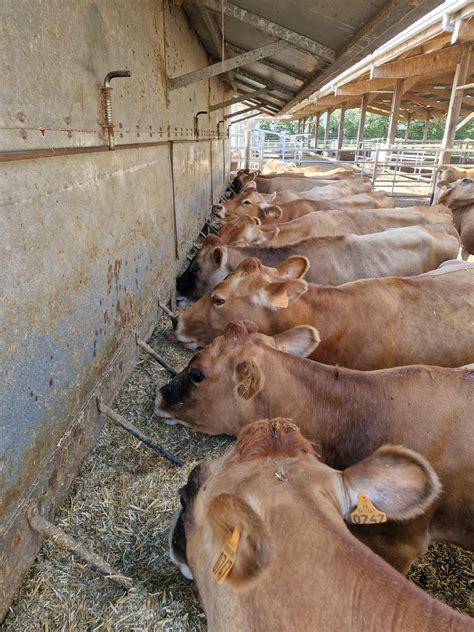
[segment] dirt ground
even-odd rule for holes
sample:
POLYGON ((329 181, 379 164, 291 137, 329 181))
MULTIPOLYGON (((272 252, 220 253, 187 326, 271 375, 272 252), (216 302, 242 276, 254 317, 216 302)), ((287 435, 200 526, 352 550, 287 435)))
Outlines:
MULTIPOLYGON (((185 467, 179 468, 163 460, 122 430, 107 422, 94 450, 85 461, 67 502, 58 512, 55 523, 104 557, 114 568, 133 579, 134 587, 129 593, 90 571, 85 565, 51 543, 46 542, 14 602, 2 628, 4 632, 63 631, 127 631, 158 630, 196 632, 206 629, 206 622, 193 583, 185 579, 169 559, 167 541, 170 518, 178 504, 177 491, 184 483, 191 468, 201 460, 219 455, 231 445, 231 439, 194 434, 182 427, 168 427, 153 416, 155 389, 169 380, 169 374, 145 354, 136 367, 113 407, 186 463, 185 467)), ((474 614, 472 599, 474 556, 452 546, 434 545, 412 570, 410 578, 434 596, 462 611, 474 614)), ((178 369, 184 368, 192 354, 167 339, 168 320, 162 319, 149 343, 178 369)))

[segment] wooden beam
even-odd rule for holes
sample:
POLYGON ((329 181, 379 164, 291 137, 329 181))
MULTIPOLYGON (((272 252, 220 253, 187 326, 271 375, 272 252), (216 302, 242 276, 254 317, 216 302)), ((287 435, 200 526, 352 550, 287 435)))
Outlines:
POLYGON ((317 42, 291 30, 281 26, 256 14, 242 8, 227 1, 223 3, 221 0, 202 0, 202 4, 207 8, 219 14, 223 11, 226 16, 236 19, 273 37, 283 40, 297 48, 307 51, 330 62, 335 61, 335 51, 317 42))
POLYGON ((249 119, 253 118, 258 115, 256 114, 251 114, 236 120, 230 122, 228 127, 236 123, 242 122, 249 119))
POLYGON ((183 87, 203 79, 219 75, 262 58, 288 47, 287 42, 277 41, 253 50, 247 53, 242 54, 204 68, 184 74, 180 76, 169 79, 169 88, 172 90, 183 87))
POLYGON ((387 63, 380 66, 374 66, 371 71, 371 78, 402 78, 420 75, 425 75, 431 71, 441 72, 454 68, 460 62, 462 55, 463 45, 457 45, 449 48, 439 50, 429 53, 387 63))
POLYGON ((344 85, 336 87, 335 94, 340 96, 347 95, 353 95, 358 96, 366 93, 388 88, 393 88, 394 84, 394 79, 378 78, 380 79, 366 79, 357 81, 344 85))
MULTIPOLYGON (((291 77, 296 80, 303 83, 307 81, 308 77, 292 69, 275 62, 267 58, 258 61, 258 63, 273 69, 281 73, 291 77)), ((240 54, 244 53, 248 51, 237 46, 233 44, 227 44, 225 48, 235 54, 240 54)))
POLYGON ((440 164, 445 164, 449 163, 451 156, 451 151, 455 137, 456 129, 461 108, 463 92, 457 90, 457 87, 465 84, 468 76, 470 59, 471 57, 472 43, 460 45, 462 51, 462 55, 456 68, 451 97, 449 105, 442 144, 442 150, 440 158, 440 164))
MULTIPOLYGON (((448 112, 449 102, 439 102, 434 99, 425 98, 415 94, 409 93, 404 95, 404 99, 410 100, 422 106, 426 106, 439 111, 444 112, 448 112)), ((469 114, 472 108, 464 108, 460 107, 460 114, 465 115, 469 114)), ((462 104, 462 97, 461 99, 461 106, 462 104)))
POLYGON ((393 95, 390 116, 388 132, 387 139, 387 143, 389 147, 394 143, 397 127, 399 116, 401 101, 403 89, 403 79, 397 79, 393 95))
POLYGON ((363 94, 361 101, 360 112, 360 116, 357 134, 357 147, 363 140, 365 125, 366 115, 368 103, 368 94, 363 94))
POLYGON ((464 128, 467 124, 471 122, 474 117, 474 112, 472 112, 464 118, 456 127, 456 132, 464 128))
POLYGON ((222 109, 224 108, 261 95, 267 94, 270 90, 267 88, 262 88, 254 91, 242 94, 232 99, 222 102, 214 104, 209 107, 209 111, 211 112, 222 109))
POLYGON ((343 102, 341 106, 340 111, 340 117, 338 131, 337 145, 337 149, 341 149, 343 145, 344 137, 344 124, 346 109, 347 107, 347 103, 343 102))

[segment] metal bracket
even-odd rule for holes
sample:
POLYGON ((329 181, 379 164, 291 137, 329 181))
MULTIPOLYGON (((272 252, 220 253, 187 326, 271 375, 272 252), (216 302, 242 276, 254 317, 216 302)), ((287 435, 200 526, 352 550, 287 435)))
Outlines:
POLYGON ((109 148, 113 149, 115 144, 114 139, 114 127, 112 111, 112 101, 111 94, 112 90, 110 83, 112 79, 122 77, 131 77, 131 72, 127 70, 121 70, 119 71, 111 71, 105 76, 104 83, 100 90, 102 100, 104 109, 104 118, 105 124, 103 127, 107 130, 108 138, 109 148))

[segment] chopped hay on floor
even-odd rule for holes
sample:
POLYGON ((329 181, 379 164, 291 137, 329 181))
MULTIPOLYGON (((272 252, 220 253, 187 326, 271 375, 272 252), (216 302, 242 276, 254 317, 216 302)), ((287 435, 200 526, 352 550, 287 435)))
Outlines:
MULTIPOLYGON (((223 453, 233 443, 229 438, 207 436, 193 433, 181 426, 169 427, 153 417, 155 389, 169 381, 169 374, 144 353, 112 407, 185 462, 186 466, 180 469, 156 455, 124 431, 107 422, 94 450, 85 461, 71 491, 69 499, 57 513, 55 523, 103 557, 117 570, 133 579, 134 589, 127 592, 89 570, 82 562, 46 541, 12 605, 3 627, 4 632, 63 631, 133 631, 160 630, 196 632, 206 629, 206 621, 193 583, 185 579, 169 559, 167 538, 170 519, 178 504, 177 491, 185 482, 192 467, 203 459, 213 458, 223 453)), ((468 602, 473 588, 472 555, 455 547, 434 545, 412 570, 410 578, 427 591, 455 608, 473 615, 473 604, 468 602)), ((167 339, 168 320, 161 319, 149 344, 179 370, 185 367, 192 354, 167 339)))

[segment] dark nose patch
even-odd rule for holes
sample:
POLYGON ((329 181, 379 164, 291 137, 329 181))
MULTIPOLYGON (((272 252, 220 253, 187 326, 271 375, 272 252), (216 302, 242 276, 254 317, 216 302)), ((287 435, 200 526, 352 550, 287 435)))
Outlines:
POLYGON ((160 389, 160 392, 163 398, 163 406, 165 407, 174 405, 179 402, 183 402, 189 395, 192 387, 192 383, 189 377, 189 370, 187 367, 175 377, 167 384, 160 389))
POLYGON ((194 261, 177 280, 177 286, 176 284, 177 293, 186 298, 193 300, 193 292, 195 291, 197 279, 195 274, 192 270, 193 266, 196 267, 194 261))
POLYGON ((175 331, 177 327, 178 323, 178 318, 174 316, 171 317, 172 327, 174 331, 175 331))

